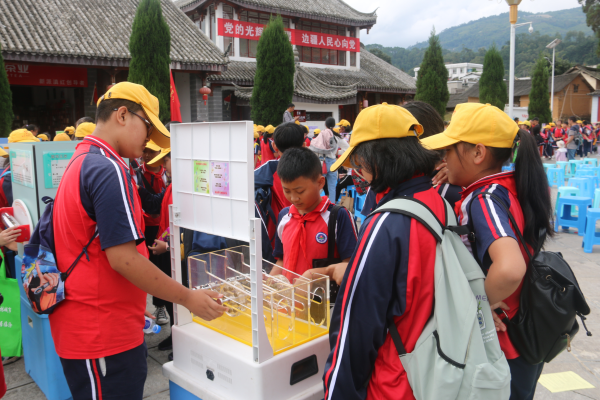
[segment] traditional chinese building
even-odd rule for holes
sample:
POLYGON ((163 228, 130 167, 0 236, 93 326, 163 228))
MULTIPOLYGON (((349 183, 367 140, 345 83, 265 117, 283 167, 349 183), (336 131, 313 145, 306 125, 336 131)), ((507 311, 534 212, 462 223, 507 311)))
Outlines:
MULTIPOLYGON (((13 107, 15 114, 14 129, 29 123, 36 124, 41 128, 40 132, 52 132, 73 124, 79 117, 95 115, 94 86, 101 97, 108 85, 126 80, 130 57, 128 44, 138 1, 98 0, 70 0, 66 3, 53 0, 1 0, 0 5, 0 42, 13 97, 13 107)), ((203 34, 189 18, 169 0, 161 0, 163 13, 171 32, 171 66, 180 100, 183 120, 187 122, 197 120, 201 97, 198 92, 197 82, 205 79, 208 74, 226 71, 227 59, 219 48, 203 34)))
POLYGON ((361 33, 367 33, 376 24, 377 14, 359 12, 340 0, 180 0, 175 3, 218 48, 227 53, 230 60, 226 71, 207 77, 212 91, 207 108, 209 121, 221 121, 250 119, 250 100, 256 67, 255 59, 258 41, 271 15, 278 14, 282 16, 284 24, 297 58, 293 101, 296 106, 296 112, 312 129, 322 128, 327 117, 332 116, 337 120, 343 118, 353 122, 357 114, 364 106, 385 102, 397 104, 412 99, 416 91, 416 80, 407 74, 373 55, 360 46, 361 33))

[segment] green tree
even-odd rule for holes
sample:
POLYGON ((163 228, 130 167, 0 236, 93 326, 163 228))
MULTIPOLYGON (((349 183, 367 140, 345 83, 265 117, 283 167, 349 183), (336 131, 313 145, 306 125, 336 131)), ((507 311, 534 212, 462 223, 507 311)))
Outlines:
POLYGON ((251 117, 255 124, 266 126, 270 124, 276 126, 282 122, 283 114, 293 97, 295 66, 293 48, 285 31, 282 18, 279 14, 277 17, 273 17, 265 28, 258 43, 256 57, 257 65, 251 102, 251 117))
POLYGON ((449 93, 447 85, 448 77, 448 71, 445 66, 442 49, 434 28, 433 27, 429 41, 429 46, 426 51, 419 72, 417 80, 417 91, 415 96, 415 100, 423 101, 434 107, 441 115, 445 115, 446 111, 446 106, 449 99, 449 93))
MULTIPOLYGON (((579 4, 581 4, 584 12, 586 15, 586 21, 587 25, 593 30, 597 38, 600 39, 600 2, 597 0, 578 0, 579 4)), ((596 48, 596 53, 600 56, 600 41, 599 41, 596 48)))
POLYGON ((14 118, 12 100, 12 94, 4 64, 3 58, 1 54, 1 43, 0 45, 0 137, 7 137, 11 131, 13 120, 14 118))
POLYGON ((369 50, 372 54, 385 61, 390 64, 392 64, 392 57, 383 50, 379 48, 374 48, 370 50, 369 50))
POLYGON ((161 121, 165 122, 170 120, 170 48, 171 42, 170 29, 163 16, 160 0, 140 0, 133 23, 129 46, 131 57, 128 79, 131 82, 143 85, 152 94, 158 98, 160 107, 159 114, 161 121))
POLYGON ((508 101, 507 87, 503 79, 504 75, 504 68, 502 56, 494 44, 485 54, 483 72, 479 84, 480 102, 484 104, 491 104, 503 110, 508 101))
POLYGON ((537 61, 533 71, 531 91, 529 97, 530 101, 528 111, 530 119, 537 117, 541 123, 548 123, 552 121, 552 117, 550 109, 550 90, 548 85, 549 81, 548 62, 545 58, 540 57, 537 61))

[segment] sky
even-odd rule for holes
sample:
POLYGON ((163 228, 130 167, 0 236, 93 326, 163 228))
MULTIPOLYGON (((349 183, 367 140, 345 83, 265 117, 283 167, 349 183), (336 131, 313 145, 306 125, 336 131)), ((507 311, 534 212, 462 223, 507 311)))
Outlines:
MULTIPOLYGON (((505 0, 371 0, 367 2, 363 0, 344 0, 349 5, 361 12, 371 12, 377 8, 377 23, 367 36, 366 30, 361 30, 361 42, 368 44, 378 43, 387 46, 408 47, 425 40, 429 37, 432 26, 436 26, 436 32, 474 20, 507 12, 509 8, 505 0)), ((523 0, 519 7, 520 10, 536 13, 554 11, 572 8, 580 6, 577 0, 523 0)), ((507 29, 509 24, 507 17, 507 29)))

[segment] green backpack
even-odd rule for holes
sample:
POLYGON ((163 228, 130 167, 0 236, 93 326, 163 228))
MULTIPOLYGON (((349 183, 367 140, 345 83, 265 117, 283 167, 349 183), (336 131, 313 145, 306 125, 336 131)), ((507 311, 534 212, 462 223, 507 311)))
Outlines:
POLYGON ((427 206, 417 200, 408 197, 389 201, 372 214, 389 212, 406 215, 422 223, 437 239, 434 288, 435 299, 433 312, 411 353, 406 352, 394 321, 388 321, 388 327, 416 400, 456 399, 483 400, 507 400, 510 396, 510 368, 501 349, 484 287, 484 274, 479 266, 456 232, 463 233, 464 227, 458 227, 455 215, 450 205, 446 202, 446 213, 447 225, 443 224, 427 206))

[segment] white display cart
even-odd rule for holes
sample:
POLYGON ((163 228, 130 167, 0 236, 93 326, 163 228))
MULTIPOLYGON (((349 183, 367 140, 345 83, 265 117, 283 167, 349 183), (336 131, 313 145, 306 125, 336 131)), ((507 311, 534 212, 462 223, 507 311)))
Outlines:
POLYGON ((174 305, 175 323, 172 329, 174 361, 163 365, 163 374, 170 379, 171 399, 234 400, 283 399, 323 399, 322 375, 329 350, 329 340, 326 334, 275 355, 267 334, 262 308, 263 298, 262 281, 261 220, 254 217, 253 130, 252 122, 193 123, 172 125, 171 141, 173 204, 170 208, 171 253, 172 277, 181 283, 180 227, 248 242, 250 259, 252 347, 193 321, 191 313, 184 306, 174 305))

